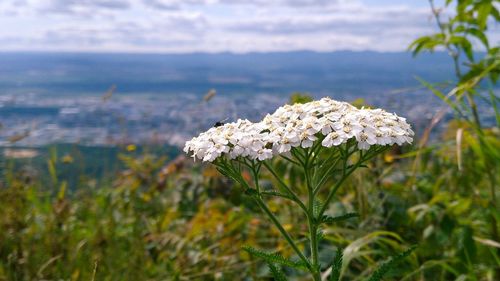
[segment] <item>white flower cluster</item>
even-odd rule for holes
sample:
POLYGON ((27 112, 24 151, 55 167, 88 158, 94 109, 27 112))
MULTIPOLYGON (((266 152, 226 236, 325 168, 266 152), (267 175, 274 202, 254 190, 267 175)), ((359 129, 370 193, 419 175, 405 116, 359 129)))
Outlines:
POLYGON ((271 158, 273 154, 271 149, 266 148, 267 144, 266 140, 268 135, 262 123, 253 123, 247 120, 243 120, 239 119, 237 122, 225 124, 221 126, 211 128, 207 131, 187 142, 184 149, 186 153, 193 153, 193 157, 206 161, 211 162, 223 154, 227 155, 231 158, 235 158, 239 156, 248 157, 261 160, 271 158))
POLYGON ((313 146, 315 141, 322 139, 321 145, 325 147, 338 146, 353 138, 357 141, 358 148, 366 150, 373 145, 386 145, 412 143, 414 133, 405 119, 380 109, 358 109, 348 103, 335 101, 329 98, 324 99, 303 104, 286 105, 279 108, 272 114, 267 115, 261 122, 253 123, 247 120, 240 120, 217 127, 212 128, 187 142, 183 151, 191 154, 195 158, 211 162, 224 155, 232 159, 241 156, 261 160, 269 159, 276 155, 287 153, 294 147, 308 148, 313 146))

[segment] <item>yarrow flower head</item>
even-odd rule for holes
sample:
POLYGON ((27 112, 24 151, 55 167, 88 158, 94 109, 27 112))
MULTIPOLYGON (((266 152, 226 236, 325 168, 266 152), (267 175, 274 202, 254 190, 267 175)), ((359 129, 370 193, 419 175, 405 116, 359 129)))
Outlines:
POLYGON ((329 98, 322 99, 303 104, 286 105, 279 108, 272 114, 268 114, 262 121, 255 123, 245 120, 240 120, 217 127, 212 128, 187 142, 184 149, 186 153, 192 154, 193 158, 211 162, 220 157, 227 157, 231 159, 239 157, 247 157, 253 160, 266 160, 280 154, 286 154, 296 147, 308 148, 314 146, 320 140, 323 147, 332 147, 341 145, 352 139, 356 141, 359 149, 366 150, 375 145, 401 145, 412 142, 414 134, 406 119, 379 109, 358 109, 348 103, 336 101, 329 98))

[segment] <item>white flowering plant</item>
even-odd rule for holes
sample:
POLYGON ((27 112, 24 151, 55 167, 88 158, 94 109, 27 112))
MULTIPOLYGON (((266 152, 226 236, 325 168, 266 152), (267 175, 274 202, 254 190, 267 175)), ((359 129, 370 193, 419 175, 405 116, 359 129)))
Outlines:
MULTIPOLYGON (((326 214, 328 207, 341 185, 354 171, 363 166, 369 160, 394 145, 402 145, 412 142, 414 133, 405 119, 380 109, 357 108, 348 103, 336 101, 329 98, 323 99, 302 104, 286 105, 277 109, 273 114, 269 114, 258 123, 242 120, 213 127, 186 143, 184 151, 196 159, 214 164, 221 173, 237 182, 271 220, 298 257, 298 261, 287 259, 278 254, 271 254, 249 247, 245 248, 249 253, 266 260, 276 280, 286 280, 285 276, 278 265, 290 266, 308 271, 315 281, 320 280, 324 267, 319 260, 319 241, 321 237, 321 224, 334 223, 357 215, 353 213, 331 216, 326 214), (281 197, 294 203, 303 211, 308 223, 308 250, 304 252, 267 205, 265 199, 269 196, 281 197), (303 174, 304 189, 294 186, 290 186, 285 176, 279 174, 275 169, 275 158, 280 158, 298 167, 303 174), (264 188, 261 184, 261 174, 265 168, 276 180, 278 184, 275 189, 264 188), (242 171, 249 171, 252 177, 251 182, 246 181, 242 171), (335 182, 333 186, 325 184, 331 180, 335 182)), ((341 255, 339 251, 330 271, 330 280, 338 280, 340 275, 341 255)))

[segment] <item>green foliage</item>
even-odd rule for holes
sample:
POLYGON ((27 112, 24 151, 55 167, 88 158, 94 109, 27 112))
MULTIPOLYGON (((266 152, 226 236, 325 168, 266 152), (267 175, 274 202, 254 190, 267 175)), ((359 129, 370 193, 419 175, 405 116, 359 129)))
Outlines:
MULTIPOLYGON (((500 48, 492 44, 488 37, 489 22, 499 20, 498 6, 487 0, 465 0, 456 2, 454 16, 443 22, 444 9, 434 7, 434 2, 430 1, 432 10, 439 28, 438 33, 415 40, 410 47, 415 54, 438 47, 446 49, 453 59, 457 80, 447 88, 443 89, 425 81, 420 82, 454 111, 455 120, 450 123, 441 142, 433 149, 426 152, 426 135, 420 143, 414 167, 414 177, 412 183, 418 183, 420 191, 419 201, 426 201, 409 208, 409 212, 416 226, 421 227, 427 253, 433 252, 432 247, 442 247, 443 254, 435 253, 441 259, 433 265, 442 269, 442 275, 458 278, 471 278, 475 281, 478 276, 494 275, 498 279, 500 275, 500 264, 496 259, 500 254, 500 247, 478 246, 479 237, 487 237, 492 241, 500 241, 500 229, 498 211, 498 172, 500 168, 500 145, 498 99, 493 93, 500 71, 500 48), (485 126, 478 108, 478 101, 489 105, 495 115, 496 124, 491 127, 485 126), (486 51, 484 55, 477 55, 480 51, 486 51), (471 44, 471 40, 475 40, 477 44, 471 44), (479 250, 484 256, 478 255, 479 250)), ((419 271, 436 271, 436 269, 422 266, 419 271)), ((451 1, 447 1, 445 8, 452 8, 451 1)), ((433 121, 437 123, 442 117, 436 116, 433 121)), ((428 136, 432 126, 425 131, 428 136)))
POLYGON ((329 281, 340 281, 340 277, 342 268, 343 258, 343 253, 341 248, 337 248, 337 250, 336 255, 331 267, 332 270, 329 279, 329 281))
POLYGON ((271 273, 275 281, 287 281, 286 275, 283 272, 280 268, 276 266, 272 263, 268 263, 268 266, 271 273))
POLYGON ((284 257, 281 254, 277 253, 268 253, 250 246, 244 246, 243 249, 251 255, 255 257, 260 258, 264 260, 269 264, 275 264, 275 263, 297 269, 304 269, 308 267, 302 262, 296 262, 284 257))
POLYGON ((316 198, 313 202, 313 214, 314 218, 318 218, 322 209, 324 204, 318 199, 316 198))
POLYGON ((279 197, 291 200, 293 199, 293 197, 287 194, 285 194, 275 190, 268 190, 260 192, 263 195, 279 197))
MULTIPOLYGON (((430 0, 432 11, 439 29, 438 33, 418 38, 408 48, 416 55, 423 51, 432 51, 439 47, 446 49, 450 54, 455 64, 455 71, 463 83, 482 72, 487 71, 491 81, 496 82, 500 70, 499 59, 499 50, 498 46, 492 47, 487 36, 488 26, 487 22, 490 19, 499 21, 499 12, 491 0, 476 0, 458 1, 455 7, 454 16, 445 21, 442 20, 445 9, 435 7, 433 0, 430 0), (485 57, 476 62, 475 51, 471 42, 474 38, 487 52, 485 57), (469 69, 464 75, 462 72, 462 65, 460 61, 462 53, 467 57, 469 69)), ((445 8, 449 8, 452 1, 447 1, 445 8)))
POLYGON ((402 260, 410 255, 416 248, 416 246, 412 246, 403 252, 393 257, 389 260, 378 267, 368 280, 369 281, 380 281, 388 272, 396 267, 402 260))
POLYGON ((326 215, 323 216, 321 220, 322 223, 331 224, 333 224, 345 220, 356 217, 360 217, 358 213, 347 213, 342 215, 333 217, 326 215))
POLYGON ((290 95, 290 104, 300 103, 301 104, 309 102, 311 102, 313 99, 309 94, 305 93, 296 92, 290 95))
MULTIPOLYGON (((127 169, 115 176, 112 186, 96 186, 94 181, 88 181, 86 187, 75 191, 67 189, 62 180, 58 186, 48 187, 35 175, 29 174, 24 170, 4 170, 6 180, 0 182, 0 280, 56 280, 60 279, 77 280, 171 280, 197 279, 214 280, 218 275, 233 280, 241 275, 252 275, 247 268, 249 262, 234 249, 245 243, 255 243, 260 240, 255 223, 251 224, 249 216, 239 212, 238 207, 221 197, 229 199, 226 192, 217 194, 216 189, 222 184, 220 177, 209 176, 209 170, 200 170, 206 177, 196 176, 195 168, 181 168, 190 161, 173 161, 167 164, 160 158, 148 155, 135 158, 123 156, 127 169), (221 264, 222 255, 233 262, 221 264), (198 200, 203 200, 204 204, 200 204, 198 200), (190 203, 189 209, 184 203, 190 203)), ((58 165, 53 165, 54 173, 58 174, 58 165)), ((266 227, 265 223, 259 222, 259 226, 266 227)))

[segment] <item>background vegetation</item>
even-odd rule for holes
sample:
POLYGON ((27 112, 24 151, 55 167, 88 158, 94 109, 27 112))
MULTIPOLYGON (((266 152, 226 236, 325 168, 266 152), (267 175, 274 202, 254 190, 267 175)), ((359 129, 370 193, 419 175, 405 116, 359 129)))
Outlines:
MULTIPOLYGON (((267 266, 240 249, 246 244, 291 256, 293 252, 278 238, 279 234, 259 212, 240 190, 211 166, 200 165, 165 150, 141 150, 128 146, 113 151, 120 161, 115 175, 102 178, 68 177, 68 170, 83 165, 79 149, 56 148, 47 153, 46 163, 36 170, 27 169, 27 164, 4 161, 0 186, 0 280, 271 280, 267 266), (79 188, 68 189, 75 181, 79 188)), ((419 247, 395 269, 388 273, 385 280, 500 280, 500 256, 498 188, 500 173, 500 114, 498 110, 499 98, 494 92, 500 68, 499 48, 488 41, 487 31, 489 23, 500 18, 493 1, 464 0, 453 3, 451 15, 446 20, 442 11, 432 7, 439 29, 438 33, 417 39, 410 48, 415 54, 440 47, 447 50, 455 64, 456 80, 439 85, 423 84, 443 100, 443 110, 438 112, 413 147, 392 150, 371 162, 367 168, 357 173, 346 183, 332 208, 341 213, 357 211, 360 216, 326 228, 320 247, 320 258, 323 265, 332 264, 337 247, 344 248, 344 266, 341 271, 342 280, 364 280, 387 258, 415 244, 419 247), (435 141, 429 142, 430 133, 447 110, 452 110, 455 117, 435 141), (496 115, 496 125, 485 126, 477 109, 477 102, 488 103, 496 115), (473 50, 479 43, 487 53, 479 54, 473 50)), ((273 210, 293 233, 305 233, 298 211, 276 197, 269 202, 273 210)), ((281 169, 291 183, 300 184, 300 174, 284 164, 281 169)), ((285 267, 285 273, 290 280, 304 280, 304 276, 285 267)), ((308 100, 306 96, 294 95, 290 102, 302 102, 308 100)), ((268 184, 273 184, 272 178, 268 176, 268 184)))

